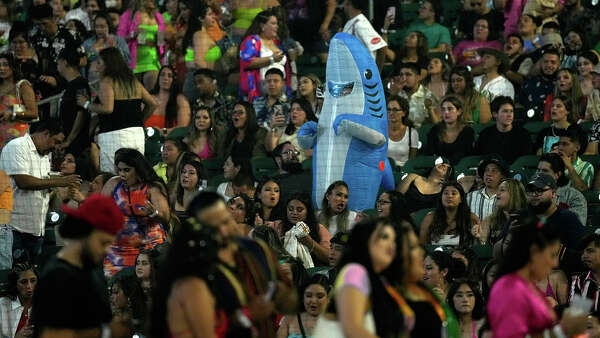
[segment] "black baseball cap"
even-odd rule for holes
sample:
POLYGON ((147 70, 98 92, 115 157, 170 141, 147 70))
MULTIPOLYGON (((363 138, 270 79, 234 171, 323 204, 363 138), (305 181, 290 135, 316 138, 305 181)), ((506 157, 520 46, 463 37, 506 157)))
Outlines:
POLYGON ((556 182, 553 177, 547 174, 543 173, 536 173, 529 181, 526 186, 527 187, 533 186, 537 188, 542 189, 546 188, 547 186, 551 188, 552 189, 556 189, 556 182))
POLYGON ((479 177, 483 177, 484 171, 485 173, 485 168, 490 164, 494 164, 498 166, 500 169, 504 177, 508 177, 509 175, 509 167, 507 163, 498 155, 494 154, 495 155, 490 155, 490 156, 481 160, 478 166, 477 173, 479 177))

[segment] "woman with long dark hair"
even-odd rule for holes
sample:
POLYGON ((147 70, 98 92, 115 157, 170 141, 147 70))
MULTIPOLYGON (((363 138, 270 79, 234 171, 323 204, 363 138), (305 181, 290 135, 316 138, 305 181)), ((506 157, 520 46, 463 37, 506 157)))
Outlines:
POLYGON ((0 54, 0 150, 11 140, 27 133, 29 126, 27 122, 38 118, 38 109, 34 90, 32 84, 27 80, 22 78, 22 76, 19 72, 14 58, 11 54, 0 54))
POLYGON ((141 333, 144 329, 147 310, 147 300, 139 280, 134 276, 121 275, 116 277, 110 288, 110 295, 111 307, 114 318, 118 318, 123 322, 128 322, 133 323, 133 329, 135 333, 141 333))
POLYGON ((150 249, 152 250, 142 250, 135 259, 135 274, 143 290, 149 304, 151 304, 151 298, 155 290, 158 272, 159 251, 150 249))
POLYGON ((354 225, 357 218, 357 212, 348 209, 348 204, 349 192, 347 183, 343 181, 335 181, 328 187, 322 201, 322 209, 319 211, 317 216, 319 223, 324 225, 333 236, 339 231, 350 231, 354 225))
POLYGON ((485 303, 480 291, 478 283, 474 281, 465 279, 456 279, 450 287, 446 300, 459 322, 461 338, 469 338, 478 337, 477 333, 484 322, 485 308, 485 303))
POLYGON ((215 126, 215 121, 214 116, 209 108, 205 106, 202 106, 195 108, 192 121, 188 127, 188 134, 184 137, 183 142, 188 145, 188 150, 196 154, 202 159, 206 159, 214 157, 218 153, 217 144, 217 130, 215 126))
POLYGON ((216 311, 218 302, 212 291, 213 287, 212 283, 214 270, 218 259, 217 254, 219 246, 217 233, 213 227, 205 226, 195 223, 185 223, 175 236, 163 262, 160 267, 155 299, 152 307, 149 336, 158 338, 187 336, 212 338, 217 337, 217 315, 224 315, 224 311, 216 311))
POLYGON ((461 185, 456 182, 448 182, 442 187, 441 196, 434 211, 426 215, 421 224, 420 231, 420 239, 422 244, 446 245, 450 246, 465 245, 471 245, 478 242, 472 233, 474 227, 479 221, 476 215, 471 212, 466 201, 466 195, 461 185))
POLYGON ((129 47, 131 58, 129 65, 133 72, 144 85, 147 90, 153 88, 157 80, 158 72, 161 66, 165 48, 165 38, 164 40, 165 26, 162 16, 157 8, 154 0, 132 0, 130 8, 121 15, 117 34, 127 41, 129 47))
POLYGON ((490 104, 484 95, 480 92, 476 90, 471 72, 466 66, 459 65, 452 68, 449 79, 450 83, 446 92, 446 95, 453 94, 459 97, 463 103, 463 113, 462 120, 466 123, 484 123, 488 122, 492 119, 490 104))
POLYGON ((277 332, 277 338, 302 337, 308 337, 312 336, 313 331, 319 317, 325 310, 329 300, 330 283, 326 276, 319 274, 315 274, 303 285, 301 286, 299 295, 303 298, 301 312, 294 316, 286 316, 282 319, 281 324, 277 332))
POLYGON ((435 125, 429 132, 425 154, 443 156, 448 158, 452 164, 456 165, 462 158, 471 155, 474 151, 473 147, 475 134, 472 128, 465 124, 462 115, 464 113, 463 106, 463 102, 456 96, 447 96, 441 100, 440 104, 442 115, 442 121, 435 125))
POLYGON ((133 73, 126 63, 118 49, 111 47, 103 49, 99 54, 98 68, 102 77, 100 84, 100 90, 98 94, 99 103, 91 103, 87 97, 81 95, 77 95, 77 103, 91 113, 99 114, 99 124, 98 145, 100 149, 100 171, 114 172, 114 155, 117 150, 123 148, 133 148, 143 153, 145 146, 145 136, 143 126, 143 122, 156 107, 155 100, 135 77, 133 73), (144 107, 142 111, 142 102, 144 107))
MULTIPOLYGON (((297 233, 297 229, 303 229, 302 233, 296 235, 298 243, 305 246, 305 247, 314 259, 318 261, 314 266, 325 265, 328 261, 331 235, 324 226, 318 223, 315 215, 310 196, 305 193, 294 193, 288 199, 286 206, 286 216, 281 223, 280 236, 284 238, 284 245, 288 245, 289 236, 290 237, 295 235, 286 235, 288 231, 292 230, 292 233, 297 233), (302 226, 298 227, 299 222, 305 223, 306 227, 302 226)), ((306 267, 308 263, 304 261, 306 267)))
POLYGON ((414 212, 422 209, 433 208, 436 206, 437 202, 441 196, 441 187, 453 177, 453 168, 447 159, 440 156, 434 160, 428 173, 424 176, 414 173, 409 173, 398 185, 396 190, 403 194, 407 201, 409 212, 414 212))
POLYGON ((291 101, 290 110, 290 122, 286 125, 284 130, 276 127, 284 127, 284 125, 278 125, 275 123, 275 119, 282 118, 281 116, 274 115, 271 123, 272 129, 267 133, 265 141, 265 147, 267 151, 272 152, 278 145, 289 141, 295 148, 301 150, 297 159, 301 162, 310 157, 312 157, 312 150, 302 150, 298 142, 297 134, 300 128, 303 124, 309 121, 317 122, 317 119, 309 102, 303 98, 296 98, 291 101))
POLYGON ((219 158, 224 159, 229 155, 242 158, 251 158, 266 155, 264 140, 268 131, 262 127, 259 127, 256 121, 256 114, 252 104, 244 101, 238 101, 235 105, 231 114, 231 117, 228 123, 228 127, 222 140, 222 144, 219 148, 219 158))
POLYGON ((237 223, 238 227, 237 235, 244 237, 248 236, 250 232, 254 229, 254 222, 256 213, 255 208, 255 203, 245 194, 237 194, 227 201, 227 205, 233 217, 237 223))
POLYGON ((203 186, 203 181, 206 182, 207 177, 206 170, 200 162, 196 161, 189 161, 184 163, 181 169, 179 177, 179 181, 177 184, 175 194, 172 199, 171 205, 172 210, 178 215, 180 219, 189 217, 186 213, 187 207, 198 191, 202 190, 203 186))
POLYGON ((93 35, 82 43, 88 58, 93 60, 98 57, 99 52, 103 49, 109 47, 117 47, 128 64, 130 62, 131 58, 127 44, 123 38, 115 34, 115 28, 112 24, 110 17, 105 11, 94 13, 93 22, 93 35))
POLYGON ((143 155, 136 150, 124 148, 116 151, 114 164, 118 169, 118 176, 109 180, 103 187, 102 194, 113 198, 125 216, 125 227, 118 235, 104 261, 105 276, 111 276, 124 268, 135 265, 135 260, 141 249, 151 249, 166 242, 166 233, 163 225, 169 224, 170 214, 167 196, 167 190, 162 179, 158 177, 152 168, 146 161, 143 155))
POLYGON ((487 307, 489 323, 494 337, 523 337, 527 335, 560 337, 573 336, 584 332, 587 325, 587 318, 583 310, 578 316, 567 309, 560 320, 549 303, 545 300, 545 295, 536 285, 536 281, 544 279, 558 263, 560 244, 559 230, 556 225, 546 224, 532 214, 520 214, 511 230, 512 238, 501 262, 498 273, 498 278, 492 288, 487 307))
POLYGON ((0 300, 0 310, 2 314, 2 325, 0 325, 0 336, 5 337, 30 337, 33 333, 33 327, 29 325, 29 318, 32 304, 32 300, 38 280, 38 273, 30 263, 16 263, 8 275, 7 287, 6 292, 0 300))
POLYGON ((156 109, 151 116, 146 119, 144 123, 144 127, 154 127, 162 130, 163 134, 167 135, 172 130, 176 127, 186 127, 190 122, 190 104, 183 94, 181 94, 177 83, 176 70, 170 66, 163 66, 158 73, 158 80, 151 92, 158 105, 156 109))
MULTIPOLYGON (((396 66, 409 62, 418 64, 421 69, 420 75, 423 77, 427 74, 427 68, 430 60, 429 58, 429 54, 427 38, 421 31, 412 31, 405 37, 404 42, 396 52, 388 48, 387 57, 392 60, 396 66)), ((381 36, 385 39, 388 37, 386 33, 381 36)))
POLYGON ((490 21, 485 17, 481 17, 473 23, 473 32, 471 40, 466 39, 459 42, 454 48, 452 52, 456 64, 474 67, 480 65, 482 61, 481 56, 477 53, 477 49, 482 48, 493 48, 498 50, 502 50, 502 44, 497 39, 497 32, 490 27, 490 21))
POLYGON ((391 276, 389 268, 396 255, 396 232, 393 226, 381 219, 360 222, 352 229, 339 264, 342 267, 337 277, 332 295, 332 299, 325 313, 319 318, 314 333, 314 337, 397 337, 403 330, 403 317, 398 304, 394 297, 395 291, 389 284, 395 284, 395 280, 386 280, 385 276, 391 276))
POLYGON ((299 82, 297 91, 296 95, 305 99, 309 102, 314 113, 317 118, 320 114, 322 107, 323 102, 323 98, 317 97, 317 91, 318 87, 322 84, 318 76, 312 73, 308 73, 300 76, 298 82, 299 82))
POLYGON ((543 120, 547 122, 550 121, 550 111, 553 98, 562 95, 571 98, 573 104, 570 113, 573 116, 568 119, 574 122, 584 118, 587 120, 593 120, 592 117, 587 115, 588 110, 586 109, 589 98, 583 94, 577 75, 569 69, 560 69, 556 74, 556 79, 554 88, 552 93, 546 97, 544 108, 543 120))
POLYGON ((260 208, 258 208, 255 221, 255 225, 267 225, 272 227, 277 230, 281 227, 280 223, 284 217, 282 214, 280 203, 280 198, 281 194, 279 182, 273 178, 269 178, 259 183, 256 189, 254 199, 255 201, 260 203, 260 208))
POLYGON ((252 102, 254 98, 262 96, 263 92, 262 83, 265 77, 266 71, 271 68, 277 68, 285 74, 285 78, 288 96, 291 96, 290 85, 290 80, 291 74, 289 62, 286 52, 278 39, 278 20, 276 14, 273 10, 266 10, 256 15, 251 25, 243 36, 240 46, 240 71, 239 94, 240 98, 247 99, 248 102, 252 102))

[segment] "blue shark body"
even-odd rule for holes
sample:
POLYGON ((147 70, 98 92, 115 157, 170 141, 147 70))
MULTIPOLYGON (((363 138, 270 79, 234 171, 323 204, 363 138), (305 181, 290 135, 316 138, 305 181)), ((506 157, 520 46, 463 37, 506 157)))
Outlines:
POLYGON ((313 148, 313 202, 317 208, 321 208, 321 202, 328 186, 338 180, 344 180, 349 186, 348 209, 358 211, 373 207, 380 185, 389 190, 394 188, 393 176, 387 157, 388 125, 384 92, 377 66, 369 52, 359 40, 350 34, 338 33, 331 39, 328 60, 326 68, 326 85, 325 98, 318 125, 313 122, 306 123, 299 131, 298 138, 300 144, 304 149, 313 148))

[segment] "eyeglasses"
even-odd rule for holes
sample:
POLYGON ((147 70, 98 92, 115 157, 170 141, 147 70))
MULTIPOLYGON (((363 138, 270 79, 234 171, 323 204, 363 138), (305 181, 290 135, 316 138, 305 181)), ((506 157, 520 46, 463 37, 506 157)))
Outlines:
POLYGON ((292 155, 298 156, 301 153, 298 151, 292 150, 289 150, 281 152, 281 155, 293 156, 292 155))
POLYGON ((377 200, 376 201, 376 205, 385 205, 390 204, 393 202, 379 199, 377 200))
POLYGON ((551 188, 547 188, 545 189, 527 189, 526 192, 529 195, 535 196, 539 196, 543 194, 545 192, 549 190, 551 190, 551 188))

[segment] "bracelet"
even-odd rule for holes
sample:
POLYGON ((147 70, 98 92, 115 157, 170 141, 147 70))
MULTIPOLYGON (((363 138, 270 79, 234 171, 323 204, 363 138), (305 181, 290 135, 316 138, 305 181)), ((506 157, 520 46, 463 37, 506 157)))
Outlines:
POLYGON ((101 338, 110 338, 112 335, 112 331, 108 324, 102 324, 101 327, 101 338))
POLYGON ((83 108, 87 110, 89 106, 91 103, 89 100, 87 101, 86 101, 83 107, 83 108))
POLYGON ((271 65, 275 63, 274 56, 272 55, 270 56, 269 57, 269 62, 270 62, 269 64, 271 65))
POLYGON ((309 251, 311 254, 313 251, 315 246, 315 242, 316 241, 312 240, 312 245, 310 250, 309 251))
POLYGON ((389 32, 389 30, 382 28, 380 29, 382 30, 380 30, 382 34, 388 34, 389 32))
POLYGON ((16 113, 13 109, 13 111, 11 115, 11 120, 15 120, 16 118, 16 113))
POLYGON ((564 332, 560 324, 556 324, 552 329, 552 332, 556 338, 567 338, 567 336, 564 332))
POLYGON ((154 212, 149 215, 150 218, 154 218, 158 216, 159 214, 158 210, 155 209, 154 212))

